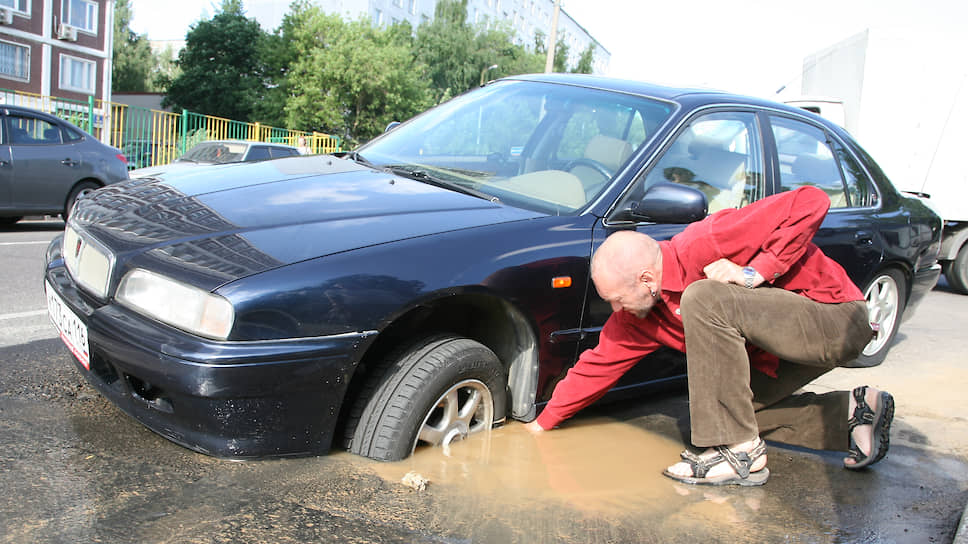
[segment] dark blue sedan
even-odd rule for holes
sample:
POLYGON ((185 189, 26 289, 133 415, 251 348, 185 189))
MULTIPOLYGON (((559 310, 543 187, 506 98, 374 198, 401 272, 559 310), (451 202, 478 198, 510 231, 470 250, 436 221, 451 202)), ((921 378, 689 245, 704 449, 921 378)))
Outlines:
MULTIPOLYGON (((593 346, 611 309, 597 295, 589 276, 589 256, 610 232, 634 228, 664 240, 705 215, 804 185, 815 185, 829 194, 832 208, 815 240, 864 291, 879 332, 855 364, 872 366, 883 359, 903 317, 937 281, 941 220, 921 202, 898 193, 875 163, 846 132, 808 112, 767 101, 705 90, 678 89, 574 75, 508 77, 457 98, 396 127, 358 150, 337 156, 310 156, 157 175, 110 186, 79 202, 63 235, 49 246, 45 281, 50 313, 83 376, 122 409, 162 436, 200 452, 233 458, 320 454, 335 446, 376 459, 401 459, 423 444, 443 445, 511 418, 529 421, 582 350, 593 346)), ((627 394, 684 379, 684 356, 662 350, 645 359, 617 387, 627 394)))

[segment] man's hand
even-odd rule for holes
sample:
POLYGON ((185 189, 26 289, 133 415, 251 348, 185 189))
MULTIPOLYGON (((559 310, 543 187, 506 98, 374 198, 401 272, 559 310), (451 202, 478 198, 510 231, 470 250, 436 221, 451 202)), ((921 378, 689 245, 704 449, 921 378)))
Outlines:
POLYGON ((526 430, 527 430, 533 434, 538 434, 546 431, 538 424, 537 420, 533 420, 533 421, 525 425, 526 430))
MULTIPOLYGON (((742 269, 743 267, 727 259, 723 258, 716 261, 706 266, 703 270, 707 278, 725 283, 730 283, 742 286, 745 286, 745 278, 742 269)), ((757 287, 766 280, 757 272, 753 281, 753 287, 757 287)))

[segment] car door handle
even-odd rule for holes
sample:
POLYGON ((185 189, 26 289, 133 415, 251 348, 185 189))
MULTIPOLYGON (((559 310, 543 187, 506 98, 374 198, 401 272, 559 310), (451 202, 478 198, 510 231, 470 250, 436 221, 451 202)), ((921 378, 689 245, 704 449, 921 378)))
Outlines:
POLYGON ((61 164, 62 164, 73 167, 79 164, 79 161, 76 161, 69 158, 67 158, 63 160, 62 159, 61 164))
POLYGON ((3 167, 11 165, 9 161, 0 159, 0 167, 3 167))
POLYGON ((858 231, 855 235, 855 245, 862 246, 866 246, 873 245, 873 237, 871 233, 866 231, 858 231))

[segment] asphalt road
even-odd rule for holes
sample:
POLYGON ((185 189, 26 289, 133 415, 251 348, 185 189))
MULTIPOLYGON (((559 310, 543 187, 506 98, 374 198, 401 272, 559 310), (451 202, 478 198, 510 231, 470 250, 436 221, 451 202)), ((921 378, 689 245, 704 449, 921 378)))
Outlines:
POLYGON ((429 450, 401 463, 380 464, 339 452, 326 457, 237 463, 193 453, 158 437, 120 412, 86 384, 46 318, 41 272, 46 243, 63 227, 59 221, 27 222, 0 234, 0 543, 53 542, 461 542, 823 542, 952 542, 968 495, 968 411, 963 404, 968 381, 963 335, 968 299, 939 286, 905 325, 885 364, 873 369, 838 369, 811 385, 819 391, 867 383, 894 393, 898 408, 889 456, 872 470, 854 473, 840 468, 841 453, 798 450, 771 443, 768 456, 773 475, 765 487, 752 489, 711 489, 677 485, 659 474, 681 451, 687 411, 685 393, 591 408, 558 431, 533 438, 516 423, 458 444, 449 451, 429 450), (400 479, 411 470, 430 481, 423 492, 403 484, 400 479))

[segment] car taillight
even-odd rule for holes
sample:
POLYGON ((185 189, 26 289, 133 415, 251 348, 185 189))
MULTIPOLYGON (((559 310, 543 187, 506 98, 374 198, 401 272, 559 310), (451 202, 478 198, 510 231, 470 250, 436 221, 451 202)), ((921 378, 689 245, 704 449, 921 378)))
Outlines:
POLYGON ((128 161, 125 155, 121 154, 116 154, 116 156, 126 167, 128 163, 128 161))

